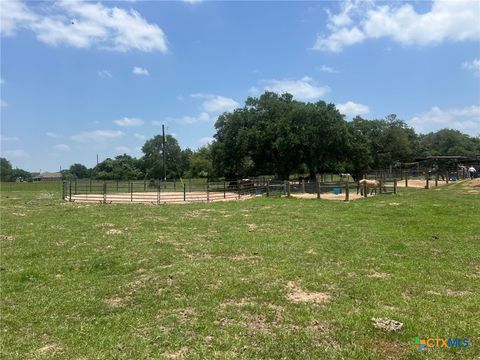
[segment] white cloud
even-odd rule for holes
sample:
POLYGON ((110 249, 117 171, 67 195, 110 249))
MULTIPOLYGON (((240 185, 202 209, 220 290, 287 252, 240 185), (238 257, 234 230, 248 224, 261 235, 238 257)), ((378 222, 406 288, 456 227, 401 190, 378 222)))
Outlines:
POLYGON ((478 136, 480 133, 480 106, 475 105, 458 109, 455 108, 443 110, 437 106, 432 107, 428 112, 417 115, 408 121, 409 125, 415 128, 419 133, 426 133, 439 130, 445 128, 455 129, 473 136, 478 136))
POLYGON ((148 70, 145 68, 140 67, 136 66, 135 65, 132 71, 133 74, 138 75, 148 76, 150 75, 148 70))
POLYGON ((257 87, 253 86, 248 89, 248 93, 252 95, 257 95, 261 92, 260 91, 257 87))
POLYGON ((27 158, 30 156, 28 152, 22 149, 17 149, 15 150, 9 150, 4 152, 4 155, 8 158, 27 158))
POLYGON ((320 71, 328 73, 339 73, 339 71, 331 67, 324 65, 322 65, 320 69, 320 71))
POLYGON ((125 154, 133 152, 131 151, 133 150, 128 147, 124 146, 117 146, 119 147, 115 147, 115 149, 114 149, 117 154, 125 154))
POLYGON ((136 133, 135 132, 134 137, 140 140, 145 140, 146 138, 145 136, 141 134, 136 133))
POLYGON ((480 59, 473 59, 475 60, 464 62, 462 65, 463 69, 465 69, 473 72, 476 76, 480 76, 480 59))
POLYGON ((214 140, 214 138, 212 137, 203 137, 199 140, 199 144, 202 146, 205 146, 212 143, 214 140))
POLYGON ((184 2, 190 4, 198 4, 202 2, 204 0, 181 0, 184 2))
POLYGON ((94 130, 96 131, 86 132, 82 132, 78 134, 76 134, 70 137, 75 141, 79 142, 96 141, 105 141, 105 140, 117 138, 122 136, 125 135, 122 131, 108 130, 94 130))
POLYGON ((136 118, 131 118, 125 117, 121 119, 119 119, 114 121, 115 124, 122 127, 136 127, 141 126, 145 123, 144 122, 142 119, 136 118))
POLYGON ((63 151, 61 152, 70 151, 71 149, 68 145, 64 144, 57 144, 52 147, 52 148, 57 151, 63 151))
POLYGON ((175 117, 171 117, 167 118, 168 121, 172 121, 181 124, 190 124, 206 122, 211 121, 213 118, 206 112, 202 112, 197 116, 185 116, 177 118, 175 117))
POLYGON ((1 8, 0 29, 2 35, 11 36, 15 34, 17 30, 26 29, 33 31, 39 40, 51 46, 67 45, 79 48, 88 48, 93 47, 122 52, 133 50, 148 52, 159 51, 165 54, 168 50, 166 36, 158 25, 150 23, 143 18, 138 12, 132 9, 128 10, 116 7, 107 7, 100 3, 93 3, 74 0, 62 0, 52 3, 46 3, 42 6, 29 7, 18 0, 0 1, 1 8))
POLYGON ((340 113, 345 115, 349 118, 352 118, 358 115, 364 115, 369 113, 370 111, 369 107, 366 105, 349 101, 348 102, 341 104, 337 104, 336 107, 340 113))
POLYGON ((0 99, 0 107, 7 107, 8 105, 9 104, 5 101, 0 99))
POLYGON ((2 85, 6 83, 6 81, 2 78, 0 78, 0 85, 2 85))
POLYGON ((113 78, 113 77, 112 73, 108 70, 99 70, 97 73, 99 77, 104 78, 113 78))
POLYGON ((206 100, 202 104, 202 108, 204 112, 213 113, 220 113, 230 111, 232 111, 239 106, 239 103, 234 100, 234 99, 218 95, 197 93, 189 95, 193 98, 200 98, 206 100))
POLYGON ((47 132, 46 135, 51 138, 58 138, 62 137, 62 135, 52 132, 47 132))
POLYGON ((1 135, 0 136, 0 141, 3 142, 17 142, 21 140, 17 137, 8 137, 1 135))
POLYGON ((291 79, 277 80, 275 79, 263 81, 264 85, 264 90, 270 91, 278 93, 289 93, 293 95, 297 100, 306 100, 306 101, 319 99, 330 91, 330 88, 327 86, 322 86, 317 84, 312 78, 306 76, 302 78, 297 80, 291 79))
POLYGON ((327 27, 329 33, 318 36, 313 49, 334 52, 341 52, 345 47, 362 42, 368 39, 389 38, 403 45, 424 45, 440 43, 446 41, 480 41, 480 27, 478 23, 480 16, 480 7, 477 1, 453 1, 433 0, 430 11, 422 13, 417 12, 411 4, 406 3, 378 5, 371 1, 347 0, 342 3, 341 11, 335 15, 328 13, 329 17, 327 27))

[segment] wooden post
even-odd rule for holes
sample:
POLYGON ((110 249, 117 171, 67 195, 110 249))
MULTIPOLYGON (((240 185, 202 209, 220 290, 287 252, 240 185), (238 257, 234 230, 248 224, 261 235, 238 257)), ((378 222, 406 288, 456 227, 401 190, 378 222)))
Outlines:
POLYGON ((160 189, 161 185, 159 181, 157 184, 157 206, 160 202, 160 189))
POLYGON ((144 193, 146 190, 146 180, 144 180, 144 193))
POLYGON ((287 197, 290 197, 291 193, 290 188, 290 181, 286 180, 285 182, 287 194, 287 197))
POLYGON ((174 177, 174 191, 176 191, 176 180, 174 177))
POLYGON ((446 184, 448 184, 450 179, 449 178, 449 173, 447 172, 445 176, 446 182, 446 184))
POLYGON ((130 188, 131 202, 133 202, 133 182, 130 183, 130 188))
POLYGON ((240 180, 237 180, 237 186, 238 198, 239 200, 241 196, 240 193, 240 180))
POLYGON ((349 201, 349 185, 347 181, 345 184, 345 201, 349 201))
POLYGON ((426 181, 425 189, 429 189, 429 177, 427 174, 426 181))
POLYGON ((105 205, 107 198, 107 186, 106 181, 104 181, 103 186, 103 202, 105 205))
POLYGON ((366 199, 367 195, 367 185, 365 181, 363 184, 363 195, 366 199))
POLYGON ((224 180, 224 186, 223 190, 225 191, 223 191, 224 195, 224 199, 226 199, 226 183, 224 180))
POLYGON ((397 180, 395 177, 394 182, 394 194, 397 194, 397 180))
POLYGON ((408 188, 408 170, 405 174, 405 187, 408 188))
POLYGON ((305 181, 303 178, 302 183, 302 193, 305 193, 305 181))
POLYGON ((69 182, 69 202, 73 201, 72 200, 72 184, 70 180, 69 182))
POLYGON ((186 185, 187 184, 183 183, 183 200, 186 201, 186 185))
POLYGON ((316 185, 317 195, 317 199, 320 199, 321 197, 321 181, 318 179, 316 179, 316 185))
POLYGON ((209 201, 209 183, 207 178, 206 188, 207 198, 207 204, 209 201))
POLYGON ((77 179, 75 179, 75 187, 74 194, 77 194, 77 179))
POLYGON ((268 198, 270 195, 270 188, 269 190, 270 186, 270 180, 267 180, 266 185, 266 194, 268 198))
POLYGON ((438 183, 439 177, 438 171, 435 176, 435 187, 438 187, 438 183))
POLYGON ((92 181, 90 178, 89 183, 89 190, 91 194, 92 191, 92 181))

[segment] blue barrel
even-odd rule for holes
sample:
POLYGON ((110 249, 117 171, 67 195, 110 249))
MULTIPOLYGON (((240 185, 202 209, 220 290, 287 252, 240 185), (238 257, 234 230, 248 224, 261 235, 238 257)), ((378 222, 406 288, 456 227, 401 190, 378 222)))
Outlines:
POLYGON ((335 194, 335 195, 339 195, 341 192, 341 188, 339 187, 335 187, 334 186, 333 191, 335 194))

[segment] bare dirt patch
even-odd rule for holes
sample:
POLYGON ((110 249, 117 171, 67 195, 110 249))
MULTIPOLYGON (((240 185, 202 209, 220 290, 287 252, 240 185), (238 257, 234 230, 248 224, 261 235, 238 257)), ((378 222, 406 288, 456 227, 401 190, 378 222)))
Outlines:
POLYGON ((374 327, 378 329, 390 332, 393 331, 400 331, 404 324, 399 321, 391 319, 385 318, 372 318, 371 320, 372 322, 374 327))
POLYGON ((378 272, 374 270, 373 271, 369 271, 371 272, 367 275, 367 277, 374 278, 386 278, 390 276, 390 274, 382 272, 378 272))
POLYGON ((107 235, 115 235, 122 234, 128 232, 128 227, 124 227, 126 228, 115 228, 109 229, 104 233, 107 235))
POLYGON ((186 355, 188 351, 189 350, 185 347, 184 347, 179 350, 175 351, 167 351, 162 354, 166 359, 181 359, 185 358, 186 355))
POLYGON ((330 301, 331 297, 329 294, 321 292, 307 292, 302 289, 295 283, 291 281, 286 285, 290 292, 287 296, 287 299, 293 302, 300 303, 306 303, 311 302, 321 304, 330 301))
POLYGON ((59 352, 63 351, 63 347, 55 343, 51 343, 47 344, 36 351, 38 354, 42 354, 43 355, 48 353, 52 353, 59 352))
POLYGON ((112 307, 116 307, 121 306, 123 301, 122 298, 118 297, 112 297, 114 298, 105 299, 104 302, 108 305, 112 307))

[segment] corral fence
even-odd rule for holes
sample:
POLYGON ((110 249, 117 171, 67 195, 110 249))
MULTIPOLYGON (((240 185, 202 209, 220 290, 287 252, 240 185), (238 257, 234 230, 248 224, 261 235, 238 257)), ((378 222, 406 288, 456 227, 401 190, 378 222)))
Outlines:
MULTIPOLYGON (((120 181, 113 180, 105 181, 87 179, 68 181, 62 181, 62 200, 74 202, 112 203, 149 203, 154 204, 221 201, 250 198, 257 196, 287 196, 311 198, 320 198, 349 201, 362 196, 368 196, 366 191, 359 196, 359 190, 357 183, 346 181, 323 182, 319 179, 313 180, 285 181, 262 178, 247 179, 228 181, 206 181, 170 180, 166 181, 154 180, 120 181)), ((397 189, 396 179, 381 181, 382 186, 375 193, 396 193, 397 189)))

